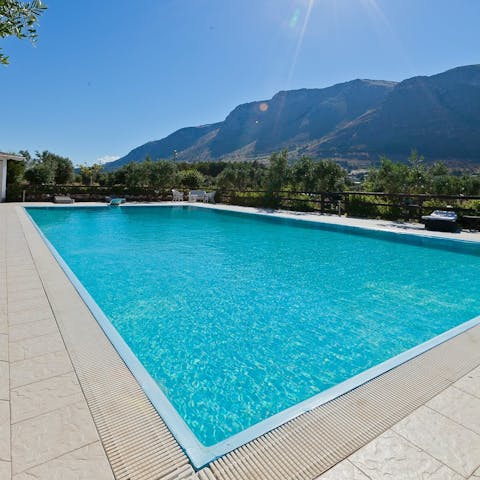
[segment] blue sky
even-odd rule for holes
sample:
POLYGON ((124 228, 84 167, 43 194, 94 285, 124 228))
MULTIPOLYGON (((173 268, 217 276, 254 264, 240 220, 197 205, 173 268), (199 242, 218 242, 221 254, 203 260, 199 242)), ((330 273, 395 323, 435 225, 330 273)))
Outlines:
POLYGON ((10 67, 0 67, 0 83, 2 94, 2 113, 0 117, 0 151, 15 151, 26 148, 32 151, 46 149, 71 158, 74 164, 92 163, 100 159, 122 156, 136 146, 165 136, 178 128, 220 121, 237 105, 244 102, 269 98, 280 90, 307 87, 322 87, 356 78, 400 80, 413 76, 434 74, 456 66, 480 63, 480 0, 136 0, 86 0, 79 2, 47 0, 48 8, 41 20, 38 45, 34 49, 30 44, 12 39, 3 40, 0 45, 11 58, 10 67))

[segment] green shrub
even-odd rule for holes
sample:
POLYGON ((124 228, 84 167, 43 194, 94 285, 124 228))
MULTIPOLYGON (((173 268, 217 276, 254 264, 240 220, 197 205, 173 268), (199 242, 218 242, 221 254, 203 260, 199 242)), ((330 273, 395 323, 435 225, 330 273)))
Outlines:
POLYGON ((377 218, 380 214, 379 207, 372 202, 376 201, 375 197, 365 196, 355 196, 349 200, 347 208, 347 215, 350 216, 364 218, 377 218))

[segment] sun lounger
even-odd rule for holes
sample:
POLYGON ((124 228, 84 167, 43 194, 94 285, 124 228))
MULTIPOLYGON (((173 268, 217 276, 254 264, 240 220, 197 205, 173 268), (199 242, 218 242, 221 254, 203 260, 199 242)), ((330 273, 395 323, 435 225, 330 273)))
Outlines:
POLYGON ((457 232, 459 229, 457 222, 457 214, 452 211, 448 211, 436 210, 430 214, 426 216, 422 216, 422 220, 425 225, 426 229, 431 231, 452 232, 457 232))
POLYGON ((126 203, 126 199, 124 198, 112 198, 109 203, 110 206, 119 206, 122 204, 126 203))
POLYGON ((73 199, 68 196, 55 195, 54 198, 54 203, 59 204, 72 204, 74 203, 74 199, 73 199))
POLYGON ((206 193, 203 200, 206 203, 215 203, 215 197, 216 191, 211 191, 213 192, 206 192, 206 193))
POLYGON ((191 190, 188 195, 188 201, 191 202, 203 201, 205 200, 206 192, 205 190, 191 190))

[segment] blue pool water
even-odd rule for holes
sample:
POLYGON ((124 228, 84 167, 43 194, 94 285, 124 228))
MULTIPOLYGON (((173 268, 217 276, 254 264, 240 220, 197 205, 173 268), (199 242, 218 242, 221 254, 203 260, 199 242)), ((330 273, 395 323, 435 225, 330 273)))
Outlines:
POLYGON ((480 313, 480 251, 475 247, 468 249, 426 240, 406 242, 392 240, 396 235, 329 230, 306 222, 284 221, 190 207, 30 208, 29 213, 126 342, 202 444, 210 446, 472 318, 480 313))

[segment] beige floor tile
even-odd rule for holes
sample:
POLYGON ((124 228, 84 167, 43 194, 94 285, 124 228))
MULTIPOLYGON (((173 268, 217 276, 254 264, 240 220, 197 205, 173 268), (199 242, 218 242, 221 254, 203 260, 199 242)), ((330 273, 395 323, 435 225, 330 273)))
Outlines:
POLYGON ((11 278, 11 276, 9 273, 7 286, 8 298, 9 304, 14 303, 16 304, 23 300, 37 298, 41 297, 44 293, 43 286, 39 279, 35 280, 35 283, 33 283, 27 278, 16 280, 11 278))
MULTIPOLYGON (((9 287, 13 285, 19 291, 24 291, 42 288, 42 284, 40 276, 38 271, 31 258, 30 257, 28 264, 23 267, 21 272, 18 277, 15 277, 12 279, 10 274, 7 275, 7 280, 9 283, 9 287)), ((12 269, 10 268, 8 273, 12 273, 12 269)), ((16 271, 17 266, 13 271, 16 271)))
POLYGON ((27 282, 39 275, 38 273, 31 263, 30 261, 27 265, 14 264, 10 264, 7 266, 8 282, 10 284, 19 284, 19 285, 23 282, 27 282))
POLYGON ((23 285, 20 287, 16 286, 8 289, 8 303, 20 303, 26 301, 37 300, 45 297, 45 291, 42 284, 39 281, 37 285, 33 287, 28 285, 23 285))
POLYGON ((76 376, 73 372, 70 373, 20 387, 11 390, 11 421, 14 423, 30 418, 35 417, 68 405, 77 403, 83 400, 83 395, 76 376))
POLYGON ((37 270, 24 269, 16 275, 15 274, 18 267, 10 267, 7 273, 7 288, 9 292, 15 294, 19 293, 23 293, 42 289, 42 283, 38 274, 37 270))
POLYGON ((454 387, 450 387, 426 404, 433 409, 466 427, 480 434, 480 398, 474 396, 454 387))
POLYGON ((5 334, 1 334, 0 332, 0 361, 8 361, 9 357, 8 352, 8 336, 5 334))
POLYGON ((36 271, 34 273, 30 273, 22 274, 16 277, 11 275, 11 272, 9 272, 7 282, 7 288, 10 293, 19 296, 24 293, 28 294, 31 292, 35 292, 39 291, 43 289, 43 285, 36 271))
POLYGON ((49 413, 21 422, 12 425, 12 469, 15 474, 52 460, 59 456, 98 441, 98 438, 87 404, 83 401, 76 404, 67 406, 49 413))
POLYGON ((10 343, 9 346, 10 361, 14 362, 44 354, 59 351, 65 349, 64 344, 60 335, 57 331, 56 333, 30 338, 16 342, 10 343))
POLYGON ((10 455, 10 412, 9 403, 6 401, 0 401, 0 460, 9 462, 11 458, 10 455))
POLYGON ((34 382, 40 381, 72 371, 72 366, 68 356, 65 350, 54 352, 17 362, 10 363, 10 379, 11 389, 34 382))
POLYGON ((0 461, 0 479, 3 480, 10 480, 11 476, 11 463, 9 462, 4 461, 0 461))
POLYGON ((50 334, 58 331, 57 325, 55 321, 51 319, 45 320, 15 325, 9 327, 9 341, 14 342, 43 335, 50 334))
POLYGON ((9 313, 8 317, 8 321, 10 326, 36 321, 40 321, 50 319, 54 320, 54 317, 50 307, 49 306, 45 307, 46 306, 41 307, 39 306, 34 309, 25 310, 20 312, 14 313, 9 313))
POLYGON ((3 334, 8 334, 8 327, 7 318, 6 314, 4 314, 0 313, 0 333, 3 334))
POLYGON ((351 463, 346 459, 316 479, 319 480, 369 480, 367 476, 351 463))
POLYGON ((12 236, 7 238, 7 248, 5 260, 8 268, 11 265, 15 264, 16 269, 13 271, 19 275, 29 272, 35 273, 35 269, 29 251, 25 242, 25 238, 22 238, 20 231, 12 223, 10 227, 19 233, 16 237, 12 236))
POLYGON ((391 429, 349 457, 350 461, 373 480, 381 480, 387 478, 402 480, 448 480, 461 480, 462 478, 459 474, 449 469, 437 460, 392 431, 391 429))
POLYGON ((480 367, 478 367, 472 371, 454 384, 454 386, 466 392, 476 396, 480 398, 480 367))
POLYGON ((102 447, 98 442, 64 455, 58 458, 20 474, 14 476, 13 480, 113 480, 114 477, 102 447))
POLYGON ((467 477, 471 475, 480 464, 480 436, 455 422, 432 410, 427 407, 421 407, 392 428, 396 432, 455 471, 467 477))
POLYGON ((7 362, 0 361, 0 400, 9 400, 9 390, 10 386, 9 371, 9 363, 7 362))

